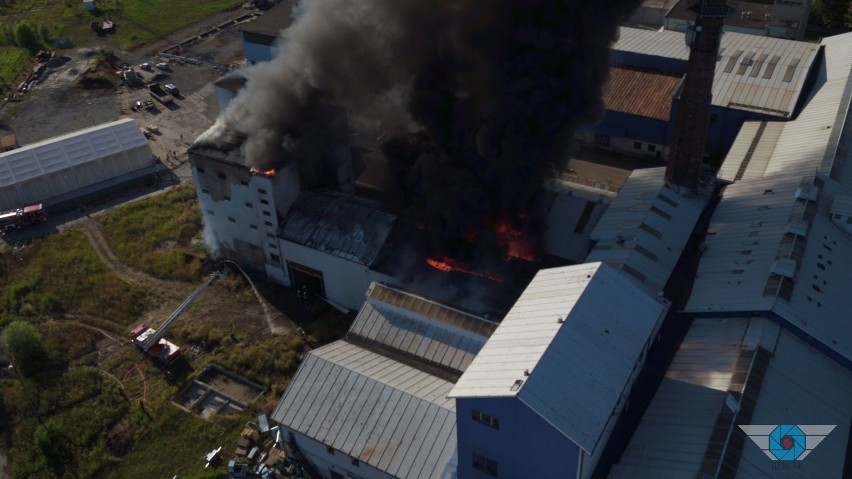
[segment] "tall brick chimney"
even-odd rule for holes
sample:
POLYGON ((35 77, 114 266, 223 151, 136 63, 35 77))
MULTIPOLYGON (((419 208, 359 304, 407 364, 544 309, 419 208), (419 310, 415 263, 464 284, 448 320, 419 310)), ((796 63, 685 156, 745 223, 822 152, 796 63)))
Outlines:
POLYGON ((681 193, 688 194, 697 190, 710 117, 711 97, 715 68, 724 20, 734 11, 725 0, 699 0, 690 7, 696 14, 696 21, 687 32, 686 41, 690 51, 687 69, 678 110, 676 114, 673 140, 668 159, 665 178, 668 186, 681 193))

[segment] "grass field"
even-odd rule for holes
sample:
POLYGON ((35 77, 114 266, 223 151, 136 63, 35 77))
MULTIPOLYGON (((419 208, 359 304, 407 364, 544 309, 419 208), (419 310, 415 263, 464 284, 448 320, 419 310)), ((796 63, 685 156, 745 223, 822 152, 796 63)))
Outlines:
MULTIPOLYGON (((237 7, 244 2, 236 0, 98 0, 98 10, 91 12, 86 10, 81 0, 6 0, 0 3, 0 17, 5 25, 14 25, 20 22, 28 22, 39 31, 45 30, 50 40, 66 36, 78 47, 128 50, 164 37, 176 41, 181 39, 168 37, 171 33, 222 12, 237 7), (115 34, 99 36, 90 27, 91 21, 110 18, 117 26, 115 34)), ((18 48, 0 47, 0 79, 7 81, 29 66, 27 59, 18 48)))
MULTIPOLYGON (((8 47, 0 46, 0 84, 10 84, 20 70, 22 70, 29 65, 29 57, 28 53, 25 49, 14 47, 8 47)), ((17 87, 17 85, 10 85, 13 87, 17 87)))
MULTIPOLYGON (((168 333, 168 337, 184 348, 186 360, 171 377, 141 354, 126 338, 130 326, 151 313, 161 314, 158 293, 122 282, 100 260, 83 232, 72 229, 35 241, 29 246, 0 253, 0 328, 14 320, 33 323, 41 337, 46 352, 39 367, 28 377, 17 375, 14 369, 0 368, 0 447, 12 461, 13 479, 173 477, 207 479, 228 477, 222 466, 214 470, 204 468, 203 453, 222 445, 225 457, 231 456, 243 425, 274 406, 314 339, 292 333, 271 336, 251 287, 238 275, 215 282, 168 333), (212 361, 267 386, 267 392, 240 415, 204 420, 173 405, 170 400, 185 383, 212 361), (47 424, 53 424, 68 460, 56 465, 57 449, 45 447, 41 439, 47 424)), ((197 239, 201 228, 194 187, 187 185, 128 204, 97 218, 107 242, 121 262, 156 275, 199 283, 198 263, 205 257, 197 239)), ((316 329, 327 340, 336 339, 331 331, 346 326, 338 320, 334 328, 316 329)), ((275 294, 273 286, 265 286, 264 293, 275 294)), ((311 335, 314 327, 303 325, 311 335)))
POLYGON ((126 50, 159 38, 187 26, 221 12, 242 4, 242 2, 231 0, 135 0, 133 1, 106 1, 103 10, 104 14, 113 18, 119 26, 115 35, 118 48, 126 50))
POLYGON ((2 296, 0 307, 0 326, 14 319, 24 318, 43 319, 68 314, 99 317, 122 328, 149 306, 144 292, 131 287, 114 276, 101 262, 83 234, 75 230, 36 241, 31 247, 0 254, 0 289, 2 296))
POLYGON ((201 268, 206 260, 206 254, 201 246, 200 237, 202 226, 195 188, 191 183, 175 188, 153 199, 126 204, 100 220, 111 247, 122 262, 159 278, 193 282, 199 279, 201 268))

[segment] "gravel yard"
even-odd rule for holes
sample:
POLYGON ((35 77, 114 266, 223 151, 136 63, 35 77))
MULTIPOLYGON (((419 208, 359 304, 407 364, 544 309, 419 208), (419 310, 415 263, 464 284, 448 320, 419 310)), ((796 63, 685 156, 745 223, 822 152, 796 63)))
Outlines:
MULTIPOLYGON (((169 107, 156 102, 155 108, 134 111, 130 108, 135 102, 152 99, 147 89, 121 85, 118 76, 112 75, 113 88, 83 88, 79 83, 80 77, 93 65, 100 53, 98 48, 86 48, 57 51, 54 59, 50 61, 46 71, 22 101, 8 104, 0 110, 0 133, 10 131, 16 134, 19 144, 24 145, 84 128, 126 117, 135 118, 142 128, 150 126, 158 132, 150 136, 151 150, 182 179, 189 179, 189 170, 186 160, 186 150, 194 139, 214 122, 218 112, 212 83, 230 68, 241 65, 243 61, 239 29, 242 24, 236 24, 198 41, 190 47, 187 56, 201 60, 201 65, 183 64, 161 58, 154 53, 159 49, 169 45, 163 41, 128 52, 114 51, 119 63, 129 64, 147 81, 157 81, 162 85, 171 83, 177 86, 180 92, 169 107), (143 71, 138 67, 142 63, 156 64, 163 61, 169 62, 169 71, 143 71)), ((191 37, 211 26, 238 15, 243 12, 230 12, 205 21, 169 36, 174 40, 191 37)))

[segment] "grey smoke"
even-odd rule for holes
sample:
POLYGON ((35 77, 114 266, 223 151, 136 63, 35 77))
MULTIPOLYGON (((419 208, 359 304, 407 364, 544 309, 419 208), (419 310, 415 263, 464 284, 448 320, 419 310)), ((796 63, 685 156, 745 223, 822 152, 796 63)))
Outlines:
POLYGON ((575 129, 602 112, 600 92, 609 68, 608 48, 617 35, 617 27, 641 0, 513 0, 305 0, 296 8, 294 24, 282 32, 278 56, 271 62, 247 69, 247 84, 213 126, 197 142, 223 146, 245 136, 241 151, 249 164, 263 169, 274 166, 299 148, 304 126, 317 118, 313 111, 323 102, 341 105, 352 115, 379 114, 375 124, 381 129, 405 123, 383 147, 398 181, 401 200, 428 231, 426 249, 454 253, 462 238, 473 230, 487 249, 490 223, 506 221, 534 236, 540 221, 535 205, 543 176, 562 159, 575 129))

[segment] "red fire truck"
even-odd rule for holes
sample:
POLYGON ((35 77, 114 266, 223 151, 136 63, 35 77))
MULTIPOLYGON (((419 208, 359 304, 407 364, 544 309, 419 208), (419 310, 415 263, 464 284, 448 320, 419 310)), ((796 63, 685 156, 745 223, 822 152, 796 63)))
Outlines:
POLYGON ((0 235, 10 230, 17 229, 36 223, 46 221, 48 216, 41 204, 27 206, 23 208, 0 212, 0 235))

